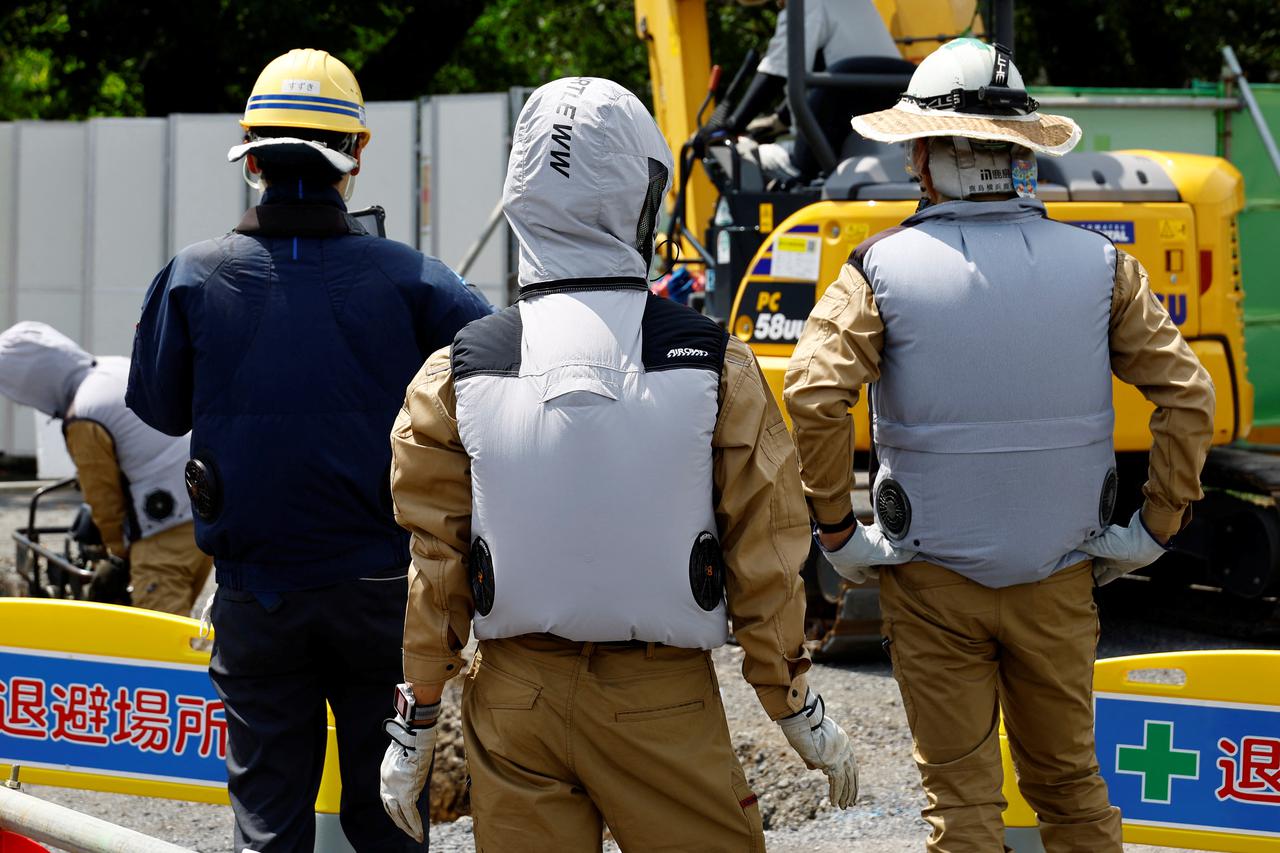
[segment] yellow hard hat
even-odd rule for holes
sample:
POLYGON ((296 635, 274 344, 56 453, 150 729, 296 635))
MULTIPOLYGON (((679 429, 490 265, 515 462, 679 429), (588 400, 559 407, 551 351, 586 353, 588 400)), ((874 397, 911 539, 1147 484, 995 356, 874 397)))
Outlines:
POLYGON ((312 49, 294 49, 270 62, 260 74, 249 98, 240 124, 247 132, 257 127, 293 127, 359 135, 365 143, 371 135, 366 125, 364 100, 355 76, 345 64, 325 51, 312 49))

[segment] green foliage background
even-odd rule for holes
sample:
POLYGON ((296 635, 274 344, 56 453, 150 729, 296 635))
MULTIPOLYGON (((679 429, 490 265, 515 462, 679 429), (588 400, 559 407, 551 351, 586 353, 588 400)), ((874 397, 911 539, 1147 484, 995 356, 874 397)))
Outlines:
MULTIPOLYGON (((635 35, 632 3, 621 0, 422 0, 418 3, 263 0, 75 0, 16 1, 0 9, 0 119, 61 119, 108 115, 162 115, 174 112, 240 111, 259 69, 271 58, 296 46, 322 47, 344 59, 357 73, 368 98, 382 100, 451 92, 496 91, 578 73, 614 78, 647 99, 649 90, 646 51, 635 35)), ((1253 81, 1280 81, 1280 1, 1266 0, 1060 0, 1018 3, 1018 63, 1027 78, 1042 85, 1175 86, 1218 77, 1220 45, 1232 44, 1253 81)), ((743 7, 733 0, 707 0, 713 60, 733 73, 749 46, 763 49, 775 23, 773 6, 743 7)))

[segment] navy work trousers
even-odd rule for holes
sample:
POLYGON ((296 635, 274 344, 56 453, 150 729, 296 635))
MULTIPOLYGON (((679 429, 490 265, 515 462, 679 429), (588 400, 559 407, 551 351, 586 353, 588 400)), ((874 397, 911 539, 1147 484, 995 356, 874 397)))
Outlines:
MULTIPOLYGON (((215 640, 209 675, 225 705, 228 728, 228 786, 236 820, 234 849, 270 853, 304 853, 315 849, 314 803, 320 783, 326 748, 326 699, 334 714, 342 787, 340 825, 358 853, 404 853, 427 850, 396 827, 385 813, 379 798, 379 765, 389 741, 381 722, 393 714, 394 685, 401 680, 401 640, 408 585, 401 577, 356 580, 314 590, 264 594, 219 588, 212 612, 215 640)), ((429 793, 425 788, 419 804, 426 828, 429 793)))

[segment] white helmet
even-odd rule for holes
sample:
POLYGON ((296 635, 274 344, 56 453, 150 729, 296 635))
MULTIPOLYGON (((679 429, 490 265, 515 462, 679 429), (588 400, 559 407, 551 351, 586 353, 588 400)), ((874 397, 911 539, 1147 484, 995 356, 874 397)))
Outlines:
POLYGON ((1038 103, 1026 92, 1021 75, 1012 61, 1010 50, 1000 45, 991 46, 969 37, 949 41, 924 59, 913 75, 907 89, 893 108, 853 118, 853 129, 867 138, 887 142, 900 142, 921 137, 957 136, 981 140, 1013 143, 1044 154, 1059 155, 1066 153, 1078 143, 1082 131, 1069 117, 1038 113, 1038 103))

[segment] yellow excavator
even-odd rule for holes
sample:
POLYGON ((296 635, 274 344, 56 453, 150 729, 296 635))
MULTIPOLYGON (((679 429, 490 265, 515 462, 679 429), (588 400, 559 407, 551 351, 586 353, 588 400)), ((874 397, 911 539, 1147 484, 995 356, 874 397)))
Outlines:
MULTIPOLYGON (((804 27, 789 26, 787 95, 795 134, 804 135, 823 166, 820 180, 779 190, 727 139, 708 132, 748 68, 723 90, 711 67, 704 0, 636 0, 637 33, 648 45, 656 116, 681 165, 670 232, 683 238, 686 259, 705 268, 706 292, 700 308, 752 346, 781 405, 783 374, 805 318, 857 244, 915 212, 921 192, 907 177, 902 147, 869 142, 851 133, 840 145, 824 139, 805 98, 813 86, 854 87, 891 82, 873 75, 818 73, 804 67, 804 27), (706 121, 708 104, 719 94, 723 106, 706 121)), ((1039 157, 1039 192, 1052 217, 1103 232, 1147 267, 1154 289, 1213 378, 1217 391, 1212 454, 1204 475, 1207 497, 1197 505, 1194 524, 1177 539, 1178 548, 1145 577, 1116 587, 1141 588, 1143 601, 1184 602, 1188 590, 1214 590, 1211 605, 1198 605, 1201 615, 1216 608, 1223 614, 1218 630, 1277 628, 1276 594, 1280 589, 1280 522, 1274 496, 1280 493, 1280 457, 1229 445, 1250 434, 1254 393, 1246 372, 1237 215, 1244 205, 1244 180, 1232 163, 1217 157, 1145 149, 1039 157)), ((856 587, 841 580, 815 550, 805 568, 811 615, 810 635, 820 656, 843 656, 879 645, 878 595, 874 583, 856 587)), ((974 2, 879 1, 875 4, 906 59, 917 62, 944 40, 982 32, 974 2)), ((1115 518, 1126 518, 1139 503, 1147 466, 1149 406, 1135 388, 1115 384, 1115 442, 1120 482, 1115 518)), ((865 401, 853 411, 858 466, 875 468, 865 401)), ((997 40, 1012 45, 1012 2, 994 2, 990 23, 997 40)), ((803 20, 805 0, 789 0, 789 19, 803 20)), ((858 506, 869 517, 870 503, 864 498, 858 506)))

